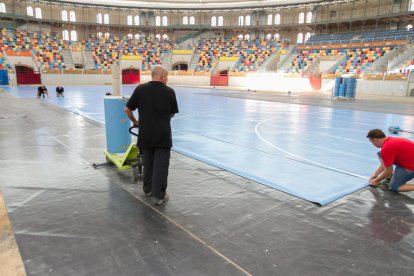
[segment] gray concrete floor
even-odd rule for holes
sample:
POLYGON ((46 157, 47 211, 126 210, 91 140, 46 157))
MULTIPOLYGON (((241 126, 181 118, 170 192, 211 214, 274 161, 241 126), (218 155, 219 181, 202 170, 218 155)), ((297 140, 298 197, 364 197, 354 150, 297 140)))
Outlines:
MULTIPOLYGON (((105 134, 104 126, 90 120, 37 100, 16 99, 4 93, 0 93, 0 186, 27 275, 274 275, 414 275, 414 193, 397 194, 381 189, 367 188, 325 206, 321 207, 176 153, 172 154, 169 182, 170 201, 162 207, 153 207, 143 195, 141 180, 134 184, 131 171, 120 171, 110 165, 94 169, 91 163, 104 162, 105 134)), ((261 96, 260 100, 273 100, 305 104, 329 104, 327 99, 304 95, 288 96, 267 94, 261 96)), ((391 100, 359 100, 351 106, 382 113, 391 100)), ((413 115, 412 104, 393 102, 394 112, 405 110, 406 114, 413 115)), ((240 92, 220 96, 257 97, 261 95, 240 92)))

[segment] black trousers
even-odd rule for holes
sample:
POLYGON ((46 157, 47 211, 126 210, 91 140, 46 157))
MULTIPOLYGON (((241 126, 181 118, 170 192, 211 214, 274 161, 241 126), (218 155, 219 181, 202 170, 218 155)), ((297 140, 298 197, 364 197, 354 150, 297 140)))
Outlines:
POLYGON ((151 192, 153 197, 160 199, 163 199, 166 193, 170 156, 171 148, 142 148, 143 152, 144 178, 143 185, 143 189, 145 193, 151 192))

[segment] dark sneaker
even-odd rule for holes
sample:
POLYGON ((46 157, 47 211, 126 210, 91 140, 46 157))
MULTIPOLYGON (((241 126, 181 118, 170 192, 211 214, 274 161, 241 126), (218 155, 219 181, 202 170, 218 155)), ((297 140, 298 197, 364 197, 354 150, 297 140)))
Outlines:
POLYGON ((144 192, 145 196, 150 197, 152 196, 152 192, 150 191, 148 192, 144 192))
POLYGON ((387 189, 391 180, 391 178, 386 178, 388 179, 385 179, 381 181, 380 181, 378 186, 382 185, 383 186, 387 187, 387 189))
POLYGON ((154 197, 153 200, 153 204, 156 205, 161 205, 168 201, 169 199, 169 195, 167 194, 166 193, 163 199, 159 199, 154 197))

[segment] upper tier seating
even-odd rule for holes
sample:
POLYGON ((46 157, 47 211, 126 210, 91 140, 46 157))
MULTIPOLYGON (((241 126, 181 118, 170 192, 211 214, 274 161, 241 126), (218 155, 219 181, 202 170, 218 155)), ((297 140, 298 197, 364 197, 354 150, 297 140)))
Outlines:
POLYGON ((392 30, 369 32, 353 32, 341 34, 319 34, 313 35, 307 40, 305 44, 315 45, 332 44, 336 44, 356 42, 368 42, 383 41, 402 40, 406 40, 411 41, 414 37, 414 29, 407 30, 403 29, 401 30, 392 30))

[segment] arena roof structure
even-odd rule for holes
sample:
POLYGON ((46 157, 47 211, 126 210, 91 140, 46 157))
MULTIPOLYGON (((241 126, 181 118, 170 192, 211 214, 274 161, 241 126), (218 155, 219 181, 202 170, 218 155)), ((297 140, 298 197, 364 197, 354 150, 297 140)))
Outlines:
POLYGON ((319 4, 322 2, 328 2, 333 3, 338 2, 350 2, 351 0, 328 1, 318 0, 246 0, 242 1, 228 0, 220 1, 222 0, 200 0, 196 1, 180 0, 160 0, 162 1, 154 0, 141 1, 125 0, 65 0, 63 1, 55 1, 53 2, 71 3, 75 3, 87 5, 118 6, 117 7, 147 8, 185 9, 209 9, 226 8, 261 7, 280 6, 304 4, 319 4))

